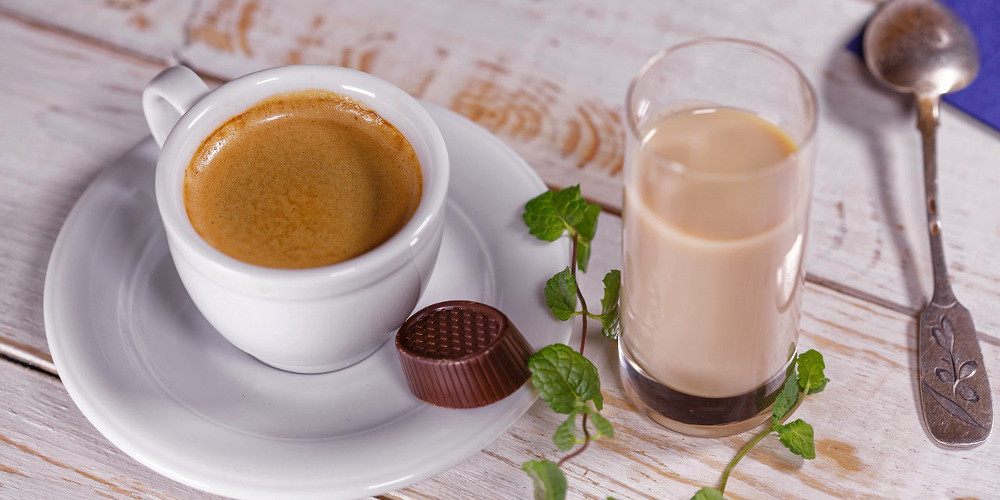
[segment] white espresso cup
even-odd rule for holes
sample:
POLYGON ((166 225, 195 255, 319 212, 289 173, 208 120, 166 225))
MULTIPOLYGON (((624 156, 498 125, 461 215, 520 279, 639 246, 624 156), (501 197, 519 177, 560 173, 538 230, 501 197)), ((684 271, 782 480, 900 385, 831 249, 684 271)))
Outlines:
POLYGON ((449 161, 441 131, 423 107, 411 96, 379 78, 351 69, 314 65, 300 65, 267 69, 238 78, 211 91, 190 69, 179 66, 166 69, 145 87, 142 106, 153 137, 162 147, 155 172, 155 192, 172 259, 188 294, 205 317, 228 341, 266 364, 291 372, 318 373, 340 369, 361 361, 383 344, 411 313, 431 277, 441 243, 444 223, 444 205, 449 176, 449 161), (358 101, 392 124, 411 144, 421 166, 422 194, 416 211, 402 229, 380 245, 359 256, 333 265, 303 269, 276 269, 249 264, 225 255, 202 239, 191 224, 184 203, 185 170, 204 140, 224 123, 271 95, 310 89, 328 90, 358 101))

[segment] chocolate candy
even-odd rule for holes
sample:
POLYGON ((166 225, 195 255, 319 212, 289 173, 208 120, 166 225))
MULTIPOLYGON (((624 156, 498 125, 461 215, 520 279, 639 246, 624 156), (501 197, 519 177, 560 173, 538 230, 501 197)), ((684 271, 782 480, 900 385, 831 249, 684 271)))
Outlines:
POLYGON ((514 392, 531 376, 526 362, 534 350, 504 314, 491 306, 471 301, 449 301, 432 305, 416 313, 403 323, 396 337, 396 346, 410 390, 417 398, 435 405, 450 408, 475 408, 498 401, 514 392))

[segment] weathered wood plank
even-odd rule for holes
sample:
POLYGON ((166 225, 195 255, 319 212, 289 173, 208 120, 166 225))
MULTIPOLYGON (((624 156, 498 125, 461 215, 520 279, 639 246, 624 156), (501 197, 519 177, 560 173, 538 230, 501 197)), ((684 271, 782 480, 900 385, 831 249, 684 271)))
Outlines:
POLYGON ((171 481, 144 467, 119 451, 90 425, 71 401, 58 379, 5 361, 0 361, 0 430, 0 497, 13 500, 51 498, 174 499, 199 498, 215 498, 171 481))
POLYGON ((161 66, 61 35, 0 15, 0 65, 10 77, 0 79, 0 109, 4 110, 0 125, 0 199, 0 226, 4 229, 0 242, 0 308, 0 337, 10 339, 19 349, 43 359, 48 353, 42 321, 42 299, 44 275, 51 248, 65 217, 82 191, 101 168, 120 156, 124 148, 148 134, 140 107, 140 90, 161 66))
MULTIPOLYGON (((804 67, 816 84, 824 104, 809 267, 817 282, 880 302, 888 309, 812 285, 806 298, 803 345, 826 351, 833 385, 801 412, 820 432, 820 459, 805 464, 789 459, 773 441, 741 465, 730 489, 738 497, 911 496, 990 496, 1000 489, 997 440, 963 453, 933 447, 919 428, 912 379, 915 326, 909 316, 927 295, 927 268, 919 201, 919 150, 904 101, 875 87, 855 60, 838 49, 872 7, 859 1, 833 0, 788 4, 773 0, 725 6, 692 1, 628 8, 594 1, 573 6, 516 6, 479 0, 465 3, 355 4, 324 3, 204 2, 185 31, 191 43, 171 52, 198 68, 222 76, 234 76, 259 67, 296 61, 341 64, 369 70, 420 96, 448 105, 487 126, 528 158, 550 182, 559 185, 583 181, 585 192, 614 205, 619 191, 613 158, 620 153, 620 117, 615 117, 627 78, 652 49, 703 34, 725 34, 761 40, 787 53, 804 67), (786 469, 795 479, 779 483, 786 469), (317 12, 325 18, 312 28, 317 12)), ((22 1, 7 0, 2 8, 18 11, 18 19, 0 14, 0 65, 19 77, 0 80, 0 149, 0 191, 16 195, 0 196, 0 275, 0 335, 36 357, 47 354, 40 308, 44 270, 51 245, 66 213, 95 172, 145 134, 138 103, 139 91, 160 65, 20 21, 20 17, 43 16, 22 1)), ((993 190, 1000 185, 1000 175, 989 163, 1000 154, 998 136, 945 109, 941 140, 943 206, 949 255, 959 296, 973 311, 986 337, 985 353, 991 368, 1000 358, 998 305, 992 299, 1000 280, 1000 223, 993 190)), ((683 496, 712 481, 746 436, 717 441, 682 438, 642 421, 621 398, 611 345, 594 338, 588 348, 603 372, 612 421, 619 425, 620 439, 598 446, 570 470, 574 492, 594 497, 609 493, 628 498, 683 496)), ((523 497, 530 486, 516 466, 528 457, 555 452, 547 440, 559 419, 538 404, 506 436, 462 466, 395 496, 420 498, 523 497)), ((85 471, 106 470, 131 477, 154 474, 123 463, 60 392, 61 403, 34 411, 28 396, 0 398, 5 429, 55 429, 48 441, 57 449, 63 436, 83 432, 74 446, 104 443, 98 454, 45 455, 85 471)), ((54 467, 47 476, 17 475, 30 468, 11 458, 28 452, 5 441, 0 444, 0 491, 37 494, 38 477, 80 482, 79 474, 36 457, 34 468, 54 467)), ((156 56, 155 44, 113 33, 117 24, 58 16, 60 27, 156 56)), ((617 261, 617 219, 604 217, 589 287, 594 288, 602 271, 617 261)), ((0 364, 0 391, 47 394, 55 391, 4 363, 0 364)), ((38 451, 37 441, 14 439, 10 441, 38 451)), ((85 496, 89 490, 66 491, 68 496, 85 496)))
POLYGON ((44 1, 0 0, 0 12, 5 12, 53 29, 72 33, 96 42, 110 45, 125 51, 162 61, 174 61, 175 51, 184 44, 184 23, 196 0, 48 0, 44 1))

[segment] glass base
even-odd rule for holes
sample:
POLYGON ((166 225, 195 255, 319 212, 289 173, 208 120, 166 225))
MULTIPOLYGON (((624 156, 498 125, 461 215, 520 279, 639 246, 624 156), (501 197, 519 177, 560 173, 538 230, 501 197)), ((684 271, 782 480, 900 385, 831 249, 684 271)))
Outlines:
POLYGON ((621 378, 628 397, 642 413, 655 422, 669 429, 683 434, 700 437, 724 437, 747 431, 766 421, 771 416, 771 407, 782 387, 792 367, 790 363, 774 377, 759 387, 740 395, 719 398, 698 396, 684 393, 665 385, 646 374, 628 352, 624 342, 619 340, 619 353, 621 378))

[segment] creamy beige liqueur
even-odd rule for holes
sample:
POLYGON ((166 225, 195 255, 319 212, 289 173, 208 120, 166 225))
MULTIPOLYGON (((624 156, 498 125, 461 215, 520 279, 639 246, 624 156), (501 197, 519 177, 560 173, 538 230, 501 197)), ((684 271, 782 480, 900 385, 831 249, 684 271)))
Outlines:
POLYGON ((688 109, 664 116, 643 130, 642 145, 631 164, 633 171, 626 183, 624 212, 624 267, 622 300, 623 344, 646 374, 675 390, 702 397, 734 396, 756 389, 783 370, 796 343, 802 291, 802 262, 808 206, 808 170, 786 162, 806 161, 795 156, 796 144, 778 127, 754 114, 730 108, 688 109))
POLYGON ((391 237, 410 219, 420 201, 422 185, 420 166, 412 147, 402 134, 375 112, 346 97, 326 91, 312 90, 278 95, 265 99, 221 126, 201 146, 186 171, 184 191, 186 211, 195 229, 208 243, 225 254, 250 264, 278 268, 309 268, 337 263, 367 252, 391 237))

